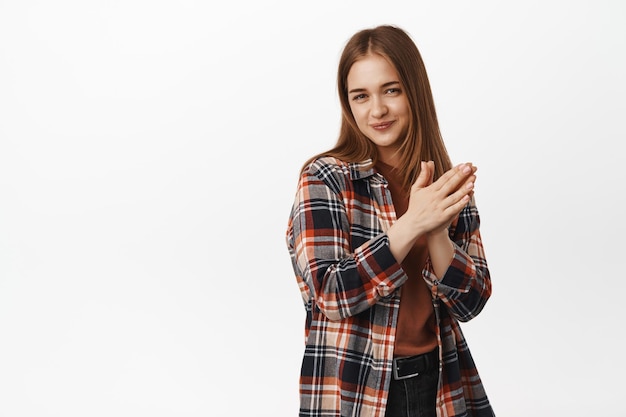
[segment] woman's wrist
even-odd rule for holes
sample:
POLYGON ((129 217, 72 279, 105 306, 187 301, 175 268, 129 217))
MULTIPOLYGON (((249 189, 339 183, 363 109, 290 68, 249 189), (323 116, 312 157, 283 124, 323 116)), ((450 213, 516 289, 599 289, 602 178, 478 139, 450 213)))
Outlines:
POLYGON ((449 237, 448 230, 446 227, 435 231, 430 232, 427 236, 427 244, 432 265, 436 276, 442 278, 447 270, 454 256, 455 251, 453 242, 449 237))
POLYGON ((426 235, 427 239, 449 239, 449 232, 447 227, 442 228, 438 229, 428 232, 426 235))

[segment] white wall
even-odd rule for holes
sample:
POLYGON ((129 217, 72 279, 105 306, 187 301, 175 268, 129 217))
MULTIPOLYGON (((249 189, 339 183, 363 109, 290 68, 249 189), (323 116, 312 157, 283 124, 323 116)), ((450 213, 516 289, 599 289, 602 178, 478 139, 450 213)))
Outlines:
POLYGON ((496 412, 499 416, 625 415, 620 386, 624 372, 622 308, 626 277, 623 261, 625 172, 621 152, 626 134, 626 5, 618 0, 497 2, 493 1, 319 1, 306 5, 288 0, 223 2, 126 0, 106 1, 0 1, 0 416, 289 416, 297 414, 297 381, 301 356, 304 314, 284 242, 284 233, 299 166, 310 155, 334 144, 339 111, 334 82, 340 48, 354 31, 381 23, 399 24, 415 38, 428 68, 445 139, 455 162, 470 160, 480 167, 476 193, 495 292, 480 317, 463 327, 496 412))

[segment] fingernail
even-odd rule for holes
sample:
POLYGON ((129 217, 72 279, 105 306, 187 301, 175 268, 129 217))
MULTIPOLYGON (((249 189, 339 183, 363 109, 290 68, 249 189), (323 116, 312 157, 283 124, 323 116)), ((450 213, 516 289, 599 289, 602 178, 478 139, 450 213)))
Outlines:
POLYGON ((467 182, 466 188, 468 189, 472 189, 474 187, 474 183, 473 182, 469 182, 468 184, 467 182))
POLYGON ((471 172, 471 168, 466 164, 462 167, 462 172, 466 174, 470 173, 471 172))

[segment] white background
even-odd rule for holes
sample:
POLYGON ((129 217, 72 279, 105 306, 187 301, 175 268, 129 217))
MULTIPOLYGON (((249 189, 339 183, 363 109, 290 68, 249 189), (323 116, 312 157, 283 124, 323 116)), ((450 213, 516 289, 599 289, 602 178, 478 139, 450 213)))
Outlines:
POLYGON ((51 1, 0 1, 0 416, 296 416, 297 382, 303 345, 304 313, 283 237, 301 162, 335 142, 340 117, 334 77, 341 48, 355 30, 388 22, 407 29, 420 48, 429 73, 444 137, 454 162, 472 161, 479 167, 476 193, 494 292, 482 314, 463 328, 498 416, 625 416, 623 343, 625 170, 622 153, 626 132, 626 4, 620 1, 319 1, 308 4, 294 1, 232 1, 220 3, 187 0, 51 1))

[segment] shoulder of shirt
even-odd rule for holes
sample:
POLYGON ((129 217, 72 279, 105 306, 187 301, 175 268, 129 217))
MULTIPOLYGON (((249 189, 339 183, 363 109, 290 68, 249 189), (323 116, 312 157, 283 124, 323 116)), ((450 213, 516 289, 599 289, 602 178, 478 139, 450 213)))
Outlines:
POLYGON ((313 175, 321 178, 330 175, 334 176, 339 175, 345 176, 352 180, 356 180, 368 177, 375 174, 371 161, 372 160, 367 160, 360 162, 347 162, 331 156, 323 156, 317 158, 312 161, 304 168, 303 173, 309 175, 313 175))

